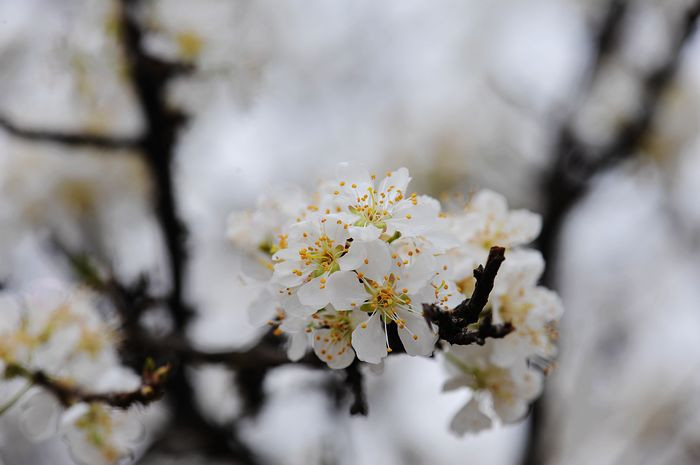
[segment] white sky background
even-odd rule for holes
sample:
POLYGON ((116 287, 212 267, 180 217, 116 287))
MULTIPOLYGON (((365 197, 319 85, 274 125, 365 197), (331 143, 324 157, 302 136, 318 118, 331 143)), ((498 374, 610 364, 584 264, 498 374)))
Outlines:
MULTIPOLYGON (((202 43, 196 80, 176 82, 171 98, 194 115, 177 148, 177 175, 181 206, 191 232, 193 252, 189 293, 201 313, 190 335, 204 347, 242 347, 259 334, 246 322, 245 307, 254 290, 240 279, 240 262, 223 235, 229 211, 252 206, 256 196, 270 185, 312 183, 331 172, 338 161, 361 161, 380 172, 406 164, 415 178, 413 188, 435 194, 491 187, 507 195, 514 207, 542 208, 537 176, 546 165, 555 121, 579 101, 577 92, 590 52, 588 28, 603 1, 545 0, 364 0, 352 1, 306 0, 198 0, 156 1, 144 14, 153 30, 147 42, 151 51, 170 57, 184 53, 177 39, 194 34, 202 43)), ((563 322, 558 372, 549 384, 553 400, 552 464, 694 464, 691 451, 698 448, 698 379, 692 375, 700 365, 697 235, 700 227, 700 144, 696 141, 700 52, 697 41, 687 51, 680 81, 667 100, 655 143, 645 147, 644 166, 626 166, 598 180, 565 229, 559 282, 567 313, 563 322), (652 427, 663 416, 669 427, 652 427)), ((399 358, 388 361, 383 377, 369 375, 370 415, 366 420, 336 415, 317 387, 319 378, 296 368, 280 370, 269 379, 270 401, 258 419, 245 423, 244 436, 275 464, 315 464, 335 450, 342 464, 515 464, 524 431, 523 425, 459 440, 446 431, 449 419, 464 400, 463 393, 440 395, 441 368, 435 361, 399 358)), ((156 229, 148 214, 148 184, 142 167, 128 155, 104 155, 19 142, 0 131, 0 269, 16 287, 41 276, 61 274, 40 245, 48 227, 71 245, 99 236, 99 253, 110 257, 122 276, 133 276, 140 270, 162 271, 156 229)), ((27 127, 134 134, 141 124, 128 88, 119 78, 118 53, 108 35, 109 2, 93 0, 0 0, 0 113, 27 127)), ((640 1, 625 53, 578 122, 587 137, 604 139, 608 125, 635 102, 629 70, 642 69, 661 53, 668 24, 655 3, 640 1)), ((213 371, 198 374, 203 407, 221 419, 238 412, 237 398, 224 388, 225 376, 213 371)), ((35 448, 15 441, 0 446, 0 459, 11 465, 24 463, 13 450, 35 448)))

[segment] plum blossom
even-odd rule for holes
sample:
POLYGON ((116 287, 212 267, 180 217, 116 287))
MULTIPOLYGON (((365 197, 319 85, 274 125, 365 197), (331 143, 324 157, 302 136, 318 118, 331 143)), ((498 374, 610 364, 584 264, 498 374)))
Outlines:
POLYGON ((440 211, 439 201, 428 196, 407 193, 407 188, 411 179, 406 167, 387 173, 381 181, 377 182, 377 177, 358 167, 342 164, 338 169, 337 178, 334 184, 324 186, 330 193, 322 202, 329 210, 337 212, 352 228, 353 237, 360 240, 377 240, 380 236, 391 237, 397 234, 404 237, 427 236, 437 227, 437 221, 440 211))
POLYGON ((482 190, 472 196, 461 211, 451 213, 447 215, 450 231, 458 240, 460 246, 452 250, 458 265, 458 270, 463 277, 469 277, 473 268, 484 261, 491 247, 497 245, 511 250, 529 243, 538 236, 541 228, 541 216, 526 210, 509 210, 505 198, 501 195, 489 190, 482 190))
POLYGON ((406 191, 411 179, 405 167, 388 173, 381 180, 356 166, 342 164, 335 179, 322 181, 316 194, 289 196, 250 216, 232 216, 229 228, 234 238, 265 255, 265 261, 272 270, 259 297, 251 305, 251 321, 275 325, 277 334, 286 333, 288 357, 298 361, 310 350, 333 370, 347 368, 356 358, 375 367, 396 348, 396 334, 405 353, 412 356, 431 356, 437 347, 439 328, 426 322, 422 304, 429 304, 444 312, 451 312, 475 290, 474 268, 485 262, 492 245, 506 248, 506 258, 482 314, 489 317, 472 324, 510 324, 514 329, 503 338, 487 340, 485 346, 445 346, 444 359, 451 375, 445 389, 466 388, 473 394, 454 418, 450 427, 459 434, 488 428, 496 421, 511 423, 523 417, 530 402, 540 393, 543 370, 555 354, 556 324, 563 310, 556 294, 537 284, 545 266, 540 253, 525 247, 540 231, 540 216, 523 210, 509 211, 504 197, 489 191, 477 192, 461 210, 443 212, 440 203, 433 198, 406 191))
POLYGON ((476 432, 489 426, 492 419, 497 419, 504 423, 512 423, 522 419, 527 412, 529 403, 540 395, 544 376, 537 369, 529 367, 525 359, 521 359, 508 369, 491 363, 491 353, 494 343, 490 340, 485 346, 450 346, 445 353, 445 360, 452 375, 445 383, 443 389, 447 391, 465 387, 472 391, 472 397, 465 407, 458 412, 449 426, 456 433, 461 435, 469 431, 476 432))
POLYGON ((80 463, 115 464, 130 453, 135 431, 143 429, 134 411, 118 411, 99 405, 75 405, 67 409, 52 396, 22 379, 22 373, 40 372, 56 382, 94 392, 104 392, 134 389, 139 385, 139 377, 129 370, 121 367, 117 356, 115 324, 106 319, 97 309, 95 296, 85 289, 72 289, 55 282, 39 284, 23 295, 15 295, 6 290, 0 297, 0 312, 4 316, 0 320, 0 386, 15 392, 7 404, 0 405, 0 412, 9 409, 17 402, 22 408, 21 428, 31 439, 41 441, 57 434, 62 435, 80 463), (76 418, 76 408, 82 409, 76 418), (69 427, 59 428, 60 423, 69 427))

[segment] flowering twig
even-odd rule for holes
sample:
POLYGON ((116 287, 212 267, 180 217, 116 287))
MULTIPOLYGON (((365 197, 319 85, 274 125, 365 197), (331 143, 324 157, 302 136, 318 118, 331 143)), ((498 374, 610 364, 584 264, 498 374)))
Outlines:
POLYGON ((423 304, 424 315, 428 324, 437 324, 440 339, 453 344, 464 345, 475 344, 484 345, 486 338, 502 338, 514 330, 513 326, 509 323, 494 325, 492 321, 492 313, 484 311, 497 274, 501 264, 505 259, 505 249, 501 247, 491 247, 485 266, 480 266, 473 271, 476 282, 472 296, 461 303, 450 312, 442 311, 436 304, 423 304))
POLYGON ((167 365, 155 369, 151 363, 144 369, 140 387, 132 391, 103 393, 95 393, 84 390, 65 381, 53 378, 41 370, 33 371, 16 363, 11 363, 6 366, 4 376, 8 378, 23 378, 28 381, 30 385, 39 387, 50 393, 66 408, 80 402, 105 404, 120 409, 126 409, 134 405, 147 405, 161 398, 164 392, 164 385, 171 368, 167 365))

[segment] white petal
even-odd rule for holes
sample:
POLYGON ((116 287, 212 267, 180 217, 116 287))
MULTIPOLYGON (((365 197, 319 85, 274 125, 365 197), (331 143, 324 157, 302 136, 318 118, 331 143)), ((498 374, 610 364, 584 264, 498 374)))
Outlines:
POLYGON ((358 359, 370 363, 379 363, 383 358, 387 356, 387 349, 385 339, 385 334, 382 320, 377 312, 368 319, 356 327, 352 334, 352 345, 357 355, 358 359))
POLYGON ((289 359, 293 361, 297 361, 301 359, 305 354, 308 346, 308 334, 302 331, 301 332, 289 334, 289 338, 287 350, 287 354, 289 359))
POLYGON ((330 368, 335 369, 340 369, 345 368, 351 364, 355 357, 355 353, 351 346, 350 341, 340 341, 333 343, 330 339, 331 330, 327 329, 322 329, 314 332, 313 341, 314 351, 319 359, 327 363, 330 368))
POLYGON ((468 432, 472 432, 475 433, 490 428, 492 423, 491 419, 481 411, 478 401, 473 398, 461 409, 460 409, 450 422, 450 429, 457 434, 461 436, 468 432))
POLYGON ((349 233, 351 237, 358 241, 371 241, 379 239, 382 233, 380 229, 375 226, 370 224, 366 226, 353 226, 349 227, 349 233))
POLYGON ((367 293, 354 272, 350 271, 339 271, 332 274, 328 279, 327 285, 330 296, 330 303, 338 310, 350 310, 355 308, 359 308, 367 297, 367 293))
POLYGON ((386 192, 390 185, 395 187, 391 192, 401 191, 406 197, 406 189, 411 179, 408 170, 404 167, 402 167, 397 170, 392 172, 381 181, 378 188, 378 192, 386 192))
POLYGON ((365 245, 359 242, 353 242, 345 255, 342 256, 338 261, 341 270, 353 270, 358 269, 362 265, 364 260, 367 256, 367 251, 365 245))
POLYGON ((417 315, 411 312, 399 310, 398 314, 405 322, 405 328, 399 328, 398 333, 406 351, 409 355, 418 356, 429 356, 434 350, 438 337, 434 330, 430 328, 422 316, 417 315))
POLYGON ((542 220, 541 216, 532 212, 525 210, 515 210, 510 213, 507 222, 507 229, 510 242, 508 245, 512 247, 528 243, 535 239, 540 233, 542 225, 542 220))
POLYGON ((475 210, 493 215, 497 220, 504 219, 508 212, 507 202, 504 196, 490 190, 484 189, 474 195, 470 203, 470 207, 475 210))
POLYGON ((276 303, 272 295, 267 291, 263 291, 248 307, 249 322, 256 326, 261 326, 273 318, 275 314, 276 303))
POLYGON ((273 261, 288 260, 294 260, 298 261, 300 256, 299 255, 299 249, 303 246, 299 244, 290 244, 288 248, 278 250, 272 257, 273 261))
POLYGON ((494 395, 493 402, 493 406, 494 410, 500 419, 505 423, 514 423, 523 419, 527 412, 529 403, 523 399, 518 398, 510 399, 505 399, 494 395))
POLYGON ((285 291, 279 300, 279 306, 289 315, 300 318, 305 318, 310 316, 318 309, 302 304, 299 300, 297 294, 288 295, 285 291))
POLYGON ((380 240, 376 240, 365 243, 367 259, 367 261, 357 270, 363 273, 366 277, 376 281, 382 281, 384 276, 388 273, 391 267, 391 257, 388 244, 380 240))
POLYGON ((345 224, 340 217, 333 215, 329 215, 325 217, 326 221, 321 224, 321 229, 328 238, 333 241, 334 245, 344 245, 348 235, 348 230, 345 229, 345 224))
POLYGON ((325 307, 330 302, 329 298, 330 294, 327 286, 322 287, 320 280, 324 279, 325 275, 313 279, 299 288, 297 292, 298 299, 303 305, 318 309, 325 307))
POLYGON ((279 284, 288 287, 293 287, 301 284, 304 280, 304 275, 299 276, 293 273, 293 270, 300 270, 304 268, 303 262, 290 260, 288 261, 279 262, 274 265, 274 270, 271 282, 279 284))

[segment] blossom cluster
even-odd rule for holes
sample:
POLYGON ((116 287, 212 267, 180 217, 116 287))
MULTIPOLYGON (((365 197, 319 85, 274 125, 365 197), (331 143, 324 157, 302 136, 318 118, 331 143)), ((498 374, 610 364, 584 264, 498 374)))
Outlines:
POLYGON ((21 426, 29 438, 39 441, 60 434, 67 442, 74 457, 78 463, 111 465, 131 454, 143 434, 144 428, 135 411, 114 409, 104 404, 75 401, 66 405, 46 390, 40 388, 39 376, 67 389, 82 389, 94 393, 131 390, 139 386, 139 377, 120 365, 115 346, 117 339, 115 325, 103 316, 96 305, 95 296, 85 289, 68 289, 54 282, 40 284, 20 297, 5 292, 0 295, 0 382, 0 412, 4 412, 16 406, 21 410, 21 426))
POLYGON ((397 348, 412 356, 430 356, 438 343, 438 329, 425 321, 422 304, 433 304, 446 313, 470 296, 475 284, 473 269, 484 263, 492 246, 505 247, 508 255, 485 310, 495 324, 510 323, 515 329, 503 339, 489 339, 484 346, 451 346, 443 342, 446 363, 452 375, 445 388, 468 387, 473 395, 451 424, 457 433, 488 427, 494 416, 505 422, 518 420, 541 389, 541 369, 554 354, 555 323, 562 311, 557 295, 536 285, 544 266, 540 253, 523 247, 540 233, 540 217, 524 210, 509 211, 504 198, 490 191, 479 191, 455 211, 444 211, 438 199, 408 192, 409 172, 403 167, 380 178, 347 163, 338 167, 335 179, 322 181, 316 193, 285 189, 264 196, 255 212, 231 214, 228 235, 236 246, 248 252, 254 262, 268 269, 260 295, 249 308, 252 322, 268 322, 289 336, 288 355, 294 360, 304 357, 309 348, 332 369, 343 369, 357 359, 375 365, 397 348))

